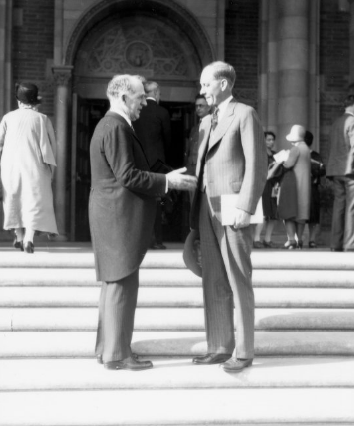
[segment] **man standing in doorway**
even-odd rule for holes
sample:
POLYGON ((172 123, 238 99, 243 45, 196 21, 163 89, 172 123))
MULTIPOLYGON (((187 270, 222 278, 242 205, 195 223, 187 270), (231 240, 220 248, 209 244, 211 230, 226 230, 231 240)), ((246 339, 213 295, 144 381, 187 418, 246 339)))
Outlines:
POLYGON ((327 177, 333 180, 334 190, 334 199, 331 234, 331 251, 354 250, 354 95, 350 95, 344 100, 345 113, 334 122, 331 129, 330 138, 330 150, 327 168, 327 177))
POLYGON ((131 125, 139 117, 141 109, 146 105, 145 94, 141 76, 117 75, 108 83, 107 93, 110 103, 110 109, 97 125, 91 141, 90 150, 92 185, 89 204, 90 228, 94 253, 97 280, 102 282, 99 306, 99 319, 96 346, 96 356, 99 363, 104 363, 105 368, 112 370, 124 369, 129 370, 143 370, 152 367, 152 362, 139 360, 131 349, 133 330, 139 283, 139 268, 150 243, 156 209, 156 198, 166 193, 167 189, 190 190, 196 186, 196 177, 180 174, 187 169, 176 170, 167 174, 152 173, 144 151, 131 125))
POLYGON ((263 129, 255 110, 251 107, 236 101, 231 94, 236 78, 235 70, 230 64, 219 61, 210 64, 203 69, 200 81, 202 94, 213 109, 212 115, 204 119, 200 129, 203 135, 199 150, 197 169, 198 187, 193 201, 191 215, 191 227, 200 233, 205 318, 208 348, 207 354, 193 358, 193 362, 200 365, 223 363, 224 371, 237 372, 251 365, 254 357, 254 295, 252 285, 252 266, 250 257, 252 246, 252 233, 250 225, 250 216, 254 213, 264 188, 267 174, 267 158, 263 129), (232 218, 228 225, 223 225, 225 211, 221 211, 221 201, 224 195, 233 202, 227 209, 228 216, 232 218), (235 345, 234 320, 234 305, 236 310, 237 339, 235 345))
POLYGON ((195 176, 198 155, 199 141, 199 129, 202 119, 210 113, 211 108, 206 101, 205 97, 199 93, 195 99, 195 108, 196 114, 198 118, 198 122, 192 127, 190 134, 187 144, 185 155, 185 162, 187 169, 187 173, 195 176))
MULTIPOLYGON (((140 117, 134 124, 134 128, 147 156, 148 162, 152 168, 159 160, 165 163, 166 154, 171 144, 171 130, 170 117, 168 111, 159 105, 160 99, 160 89, 158 84, 152 81, 148 81, 144 83, 147 105, 141 112, 140 117)), ((154 229, 154 236, 150 248, 155 249, 166 249, 166 245, 163 245, 162 222, 161 199, 156 200, 157 205, 154 229)))

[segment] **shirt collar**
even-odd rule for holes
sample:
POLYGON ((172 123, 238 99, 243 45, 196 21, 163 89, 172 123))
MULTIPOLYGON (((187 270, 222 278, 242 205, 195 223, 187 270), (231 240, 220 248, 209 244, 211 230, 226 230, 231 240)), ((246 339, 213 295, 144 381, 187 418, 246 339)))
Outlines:
POLYGON ((232 99, 233 98, 231 94, 228 98, 221 102, 218 106, 219 113, 218 114, 218 120, 220 123, 221 118, 225 112, 227 108, 227 107, 232 99))
POLYGON ((151 97, 147 97, 146 100, 152 100, 156 102, 157 102, 155 98, 151 97))
POLYGON ((130 127, 132 127, 132 123, 130 119, 127 115, 127 114, 122 111, 123 110, 117 109, 111 112, 114 112, 121 116, 126 120, 130 127))

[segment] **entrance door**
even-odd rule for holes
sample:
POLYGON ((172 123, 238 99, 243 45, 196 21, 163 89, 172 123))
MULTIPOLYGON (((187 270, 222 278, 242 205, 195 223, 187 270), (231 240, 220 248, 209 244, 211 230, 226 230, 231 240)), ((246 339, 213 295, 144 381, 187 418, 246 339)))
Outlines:
MULTIPOLYGON (((194 105, 189 103, 161 102, 161 106, 165 107, 169 112, 171 119, 171 125, 172 141, 170 150, 166 154, 166 162, 175 169, 180 168, 184 166, 184 154, 186 150, 186 145, 190 131, 195 121, 194 105)), ((190 211, 189 194, 186 192, 179 192, 177 200, 172 211, 167 208, 163 214, 163 240, 166 242, 183 242, 189 232, 189 209, 190 211)))
POLYGON ((71 241, 90 241, 90 236, 88 212, 88 203, 91 185, 90 148, 90 141, 95 128, 98 122, 104 115, 108 108, 108 100, 92 100, 84 99, 75 94, 73 96, 73 120, 71 166, 71 231, 70 233, 71 241))

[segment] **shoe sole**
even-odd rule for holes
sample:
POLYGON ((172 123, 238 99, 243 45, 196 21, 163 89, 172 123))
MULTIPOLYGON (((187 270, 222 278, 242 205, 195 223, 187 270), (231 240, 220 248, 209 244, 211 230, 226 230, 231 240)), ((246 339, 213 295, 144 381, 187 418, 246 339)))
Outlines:
POLYGON ((244 369, 252 366, 252 363, 240 369, 236 369, 228 368, 224 366, 223 368, 225 372, 234 373, 240 372, 244 370, 244 369))
POLYGON ((109 367, 111 366, 104 365, 104 368, 110 370, 123 370, 136 371, 140 371, 150 369, 154 368, 153 367, 153 365, 147 367, 129 368, 128 368, 124 366, 120 367, 120 366, 109 367))

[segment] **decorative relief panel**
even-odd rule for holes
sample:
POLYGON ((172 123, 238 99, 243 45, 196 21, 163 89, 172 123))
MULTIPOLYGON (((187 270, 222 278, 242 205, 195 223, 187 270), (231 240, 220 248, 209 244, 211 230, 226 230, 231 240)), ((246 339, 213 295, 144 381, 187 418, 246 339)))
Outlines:
POLYGON ((78 53, 75 66, 75 74, 90 76, 109 76, 122 73, 141 74, 147 77, 191 79, 197 77, 199 68, 196 53, 191 45, 177 33, 171 34, 172 30, 158 20, 146 18, 144 23, 133 18, 119 21, 111 22, 106 30, 96 31, 95 36, 90 35, 88 39, 84 41, 78 53))

